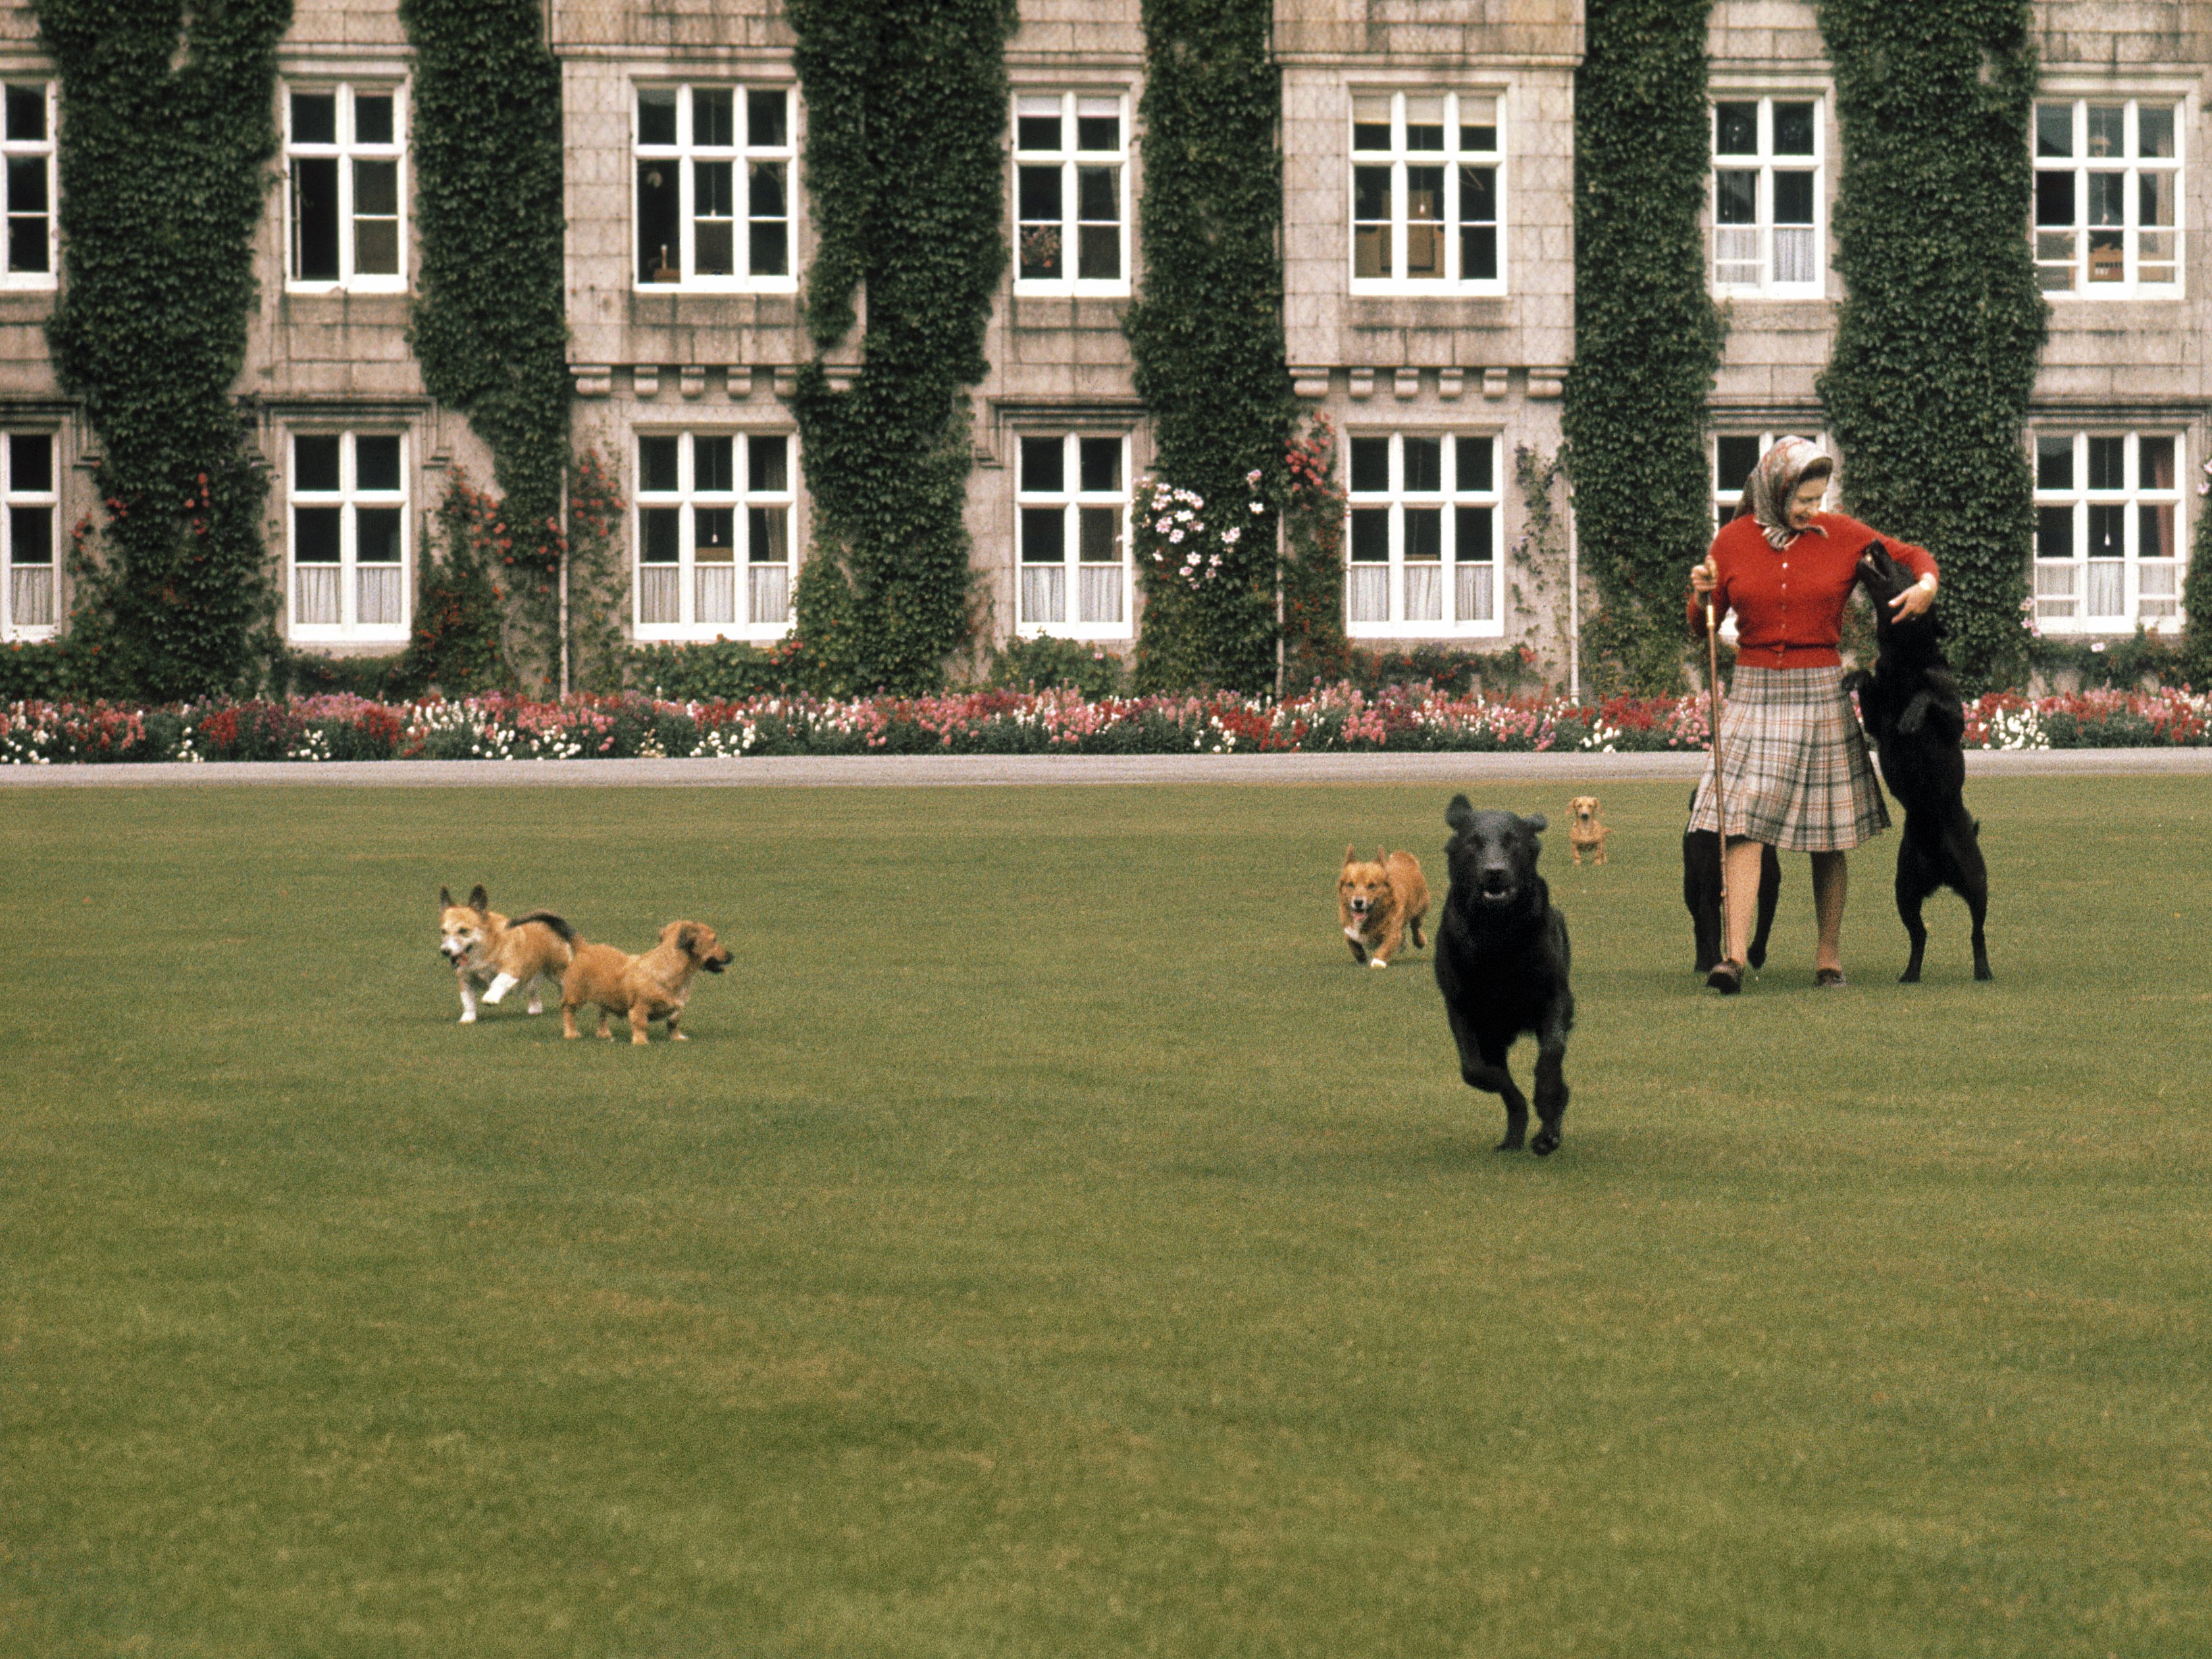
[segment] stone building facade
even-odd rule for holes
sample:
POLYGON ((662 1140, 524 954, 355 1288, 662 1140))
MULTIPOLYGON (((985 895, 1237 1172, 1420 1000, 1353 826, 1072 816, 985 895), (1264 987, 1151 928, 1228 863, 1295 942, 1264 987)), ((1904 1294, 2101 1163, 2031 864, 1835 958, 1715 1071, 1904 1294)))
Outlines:
MULTIPOLYGON (((1569 629, 1571 531, 1533 549, 1516 461, 1557 455, 1562 381, 1573 356, 1573 79, 1583 47, 1577 0, 1474 0, 1444 15, 1417 0, 1276 0, 1275 44, 1282 76, 1286 356, 1297 396, 1337 427, 1351 501, 1346 612, 1354 641, 1557 647, 1569 629)), ((775 0, 548 0, 566 107, 568 278, 575 437, 617 458, 629 508, 628 631, 639 641, 780 638, 811 529, 806 483, 787 398, 809 351, 797 303, 815 233, 799 173, 807 118, 775 0)), ((2033 238, 2054 313, 2031 417, 2039 532, 2033 586, 2045 629, 2100 634, 2179 627, 2179 578, 2212 441, 2201 244, 2209 174, 2195 160, 2212 7, 2176 0, 2043 0, 2033 238)), ((252 400, 272 477, 267 544, 281 569, 285 633, 302 647, 372 653, 404 641, 427 518, 456 466, 487 478, 489 459, 465 422, 428 398, 405 336, 413 269, 407 97, 411 53, 392 1, 300 0, 279 60, 280 155, 256 253, 261 294, 239 393, 252 400)), ((992 636, 1060 633, 1126 651, 1142 624, 1128 553, 1128 503, 1151 456, 1121 321, 1142 280, 1143 41, 1138 0, 1024 0, 1008 52, 1006 205, 1011 257, 988 335, 988 378, 976 388, 969 522, 992 636)), ((1840 155, 1830 77, 1811 6, 1800 0, 1718 0, 1710 22, 1714 149, 1708 268, 1730 327, 1711 405, 1716 503, 1729 500, 1756 448, 1781 431, 1820 432, 1816 380, 1832 345, 1838 299, 1831 222, 1840 155)), ((63 112, 29 7, 0 3, 8 259, 0 288, 0 631, 40 638, 68 607, 57 554, 65 527, 90 514, 96 441, 56 382, 43 331, 58 290, 53 137, 63 112)))

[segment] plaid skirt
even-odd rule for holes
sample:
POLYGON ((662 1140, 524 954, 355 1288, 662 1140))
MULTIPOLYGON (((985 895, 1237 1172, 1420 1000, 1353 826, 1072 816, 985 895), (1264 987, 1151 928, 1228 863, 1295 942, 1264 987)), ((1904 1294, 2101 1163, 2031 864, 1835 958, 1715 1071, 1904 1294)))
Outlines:
MULTIPOLYGON (((1838 852, 1858 846, 1888 827, 1890 821, 1855 713, 1842 688, 1840 666, 1763 669, 1738 665, 1723 708, 1720 735, 1728 833, 1792 851, 1838 852)), ((1713 830, 1712 773, 1710 763, 1693 802, 1689 828, 1713 830)))

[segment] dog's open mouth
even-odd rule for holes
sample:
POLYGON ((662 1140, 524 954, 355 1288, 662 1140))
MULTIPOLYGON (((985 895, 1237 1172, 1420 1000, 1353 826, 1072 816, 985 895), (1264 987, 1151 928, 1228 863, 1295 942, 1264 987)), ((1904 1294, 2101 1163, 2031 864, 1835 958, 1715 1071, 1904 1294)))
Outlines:
POLYGON ((1483 902, 1492 903, 1508 903, 1517 896, 1517 885, 1509 881, 1502 872, 1487 872, 1479 881, 1476 896, 1483 902))
POLYGON ((710 958, 702 963, 706 971, 719 975, 724 971, 724 962, 710 958))

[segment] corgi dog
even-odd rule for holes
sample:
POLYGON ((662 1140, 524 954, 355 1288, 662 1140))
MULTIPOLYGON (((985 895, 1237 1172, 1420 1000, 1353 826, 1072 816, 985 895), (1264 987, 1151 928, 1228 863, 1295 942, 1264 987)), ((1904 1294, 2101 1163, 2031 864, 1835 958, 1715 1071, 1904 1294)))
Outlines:
POLYGON ((1569 804, 1569 839, 1573 866, 1581 866, 1585 851, 1593 854, 1593 864, 1601 866, 1607 862, 1605 841, 1611 832, 1600 820, 1600 802, 1595 797, 1583 796, 1572 799, 1569 804))
POLYGON ((1409 930, 1416 949, 1426 945, 1422 926, 1429 906, 1429 891, 1417 859, 1404 851, 1390 854, 1380 848, 1374 862, 1357 861, 1352 846, 1347 844, 1337 886, 1340 927, 1354 960, 1378 969, 1387 967, 1409 930))
POLYGON ((440 890, 441 957, 454 969, 462 1008, 459 1024, 477 1023, 478 1012, 477 985, 489 981, 481 1000, 495 1006, 518 984, 530 987, 527 1012, 536 1016, 544 1008, 538 980, 556 987, 571 958, 576 935, 565 919, 549 912, 535 912, 511 921, 489 909, 487 891, 481 883, 473 888, 465 904, 457 903, 445 887, 440 890))
POLYGON ((733 958, 731 951, 719 945, 714 929, 696 921, 675 921, 663 927, 657 947, 641 955, 632 955, 611 946, 578 940, 562 981, 562 1008, 564 1039, 580 1038, 574 1012, 586 1003, 596 1004, 601 1012, 597 1036, 609 1039, 611 1015, 625 1014, 634 1045, 647 1042, 647 1026, 653 1018, 665 1019, 671 1042, 690 1041, 678 1029, 678 1020, 688 1000, 691 981, 699 969, 719 975, 733 958))

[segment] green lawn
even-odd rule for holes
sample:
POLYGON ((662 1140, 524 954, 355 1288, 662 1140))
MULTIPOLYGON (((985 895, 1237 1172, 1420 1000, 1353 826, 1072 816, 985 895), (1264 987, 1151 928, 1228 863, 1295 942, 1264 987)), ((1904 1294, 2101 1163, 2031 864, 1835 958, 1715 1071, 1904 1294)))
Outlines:
POLYGON ((8 793, 0 1012, 0 1650, 10 1655, 428 1656, 2198 1656, 2212 1650, 2211 1226, 2212 793, 2185 779, 1975 782, 1995 887, 1992 985, 1971 981, 1962 906, 1934 901, 1928 983, 1901 988, 1887 839, 1856 859, 1844 993, 1814 991, 1805 862, 1789 860, 1773 962, 1734 1002, 1696 988, 1676 851, 1686 785, 1602 786, 1614 857, 1601 872, 1567 866, 1564 786, 1480 787, 1476 802, 1553 813, 1547 872, 1573 930, 1580 1013, 1561 1154, 1494 1155, 1500 1108, 1462 1085, 1425 953, 1385 973, 1355 968, 1336 932, 1331 884, 1346 839, 1414 848, 1442 897, 1444 788, 47 790, 8 793), (696 988, 687 1046, 570 1043, 514 1003, 468 1029, 434 948, 435 889, 482 881, 509 912, 545 905, 634 950, 678 915, 714 923, 738 960, 696 988))

